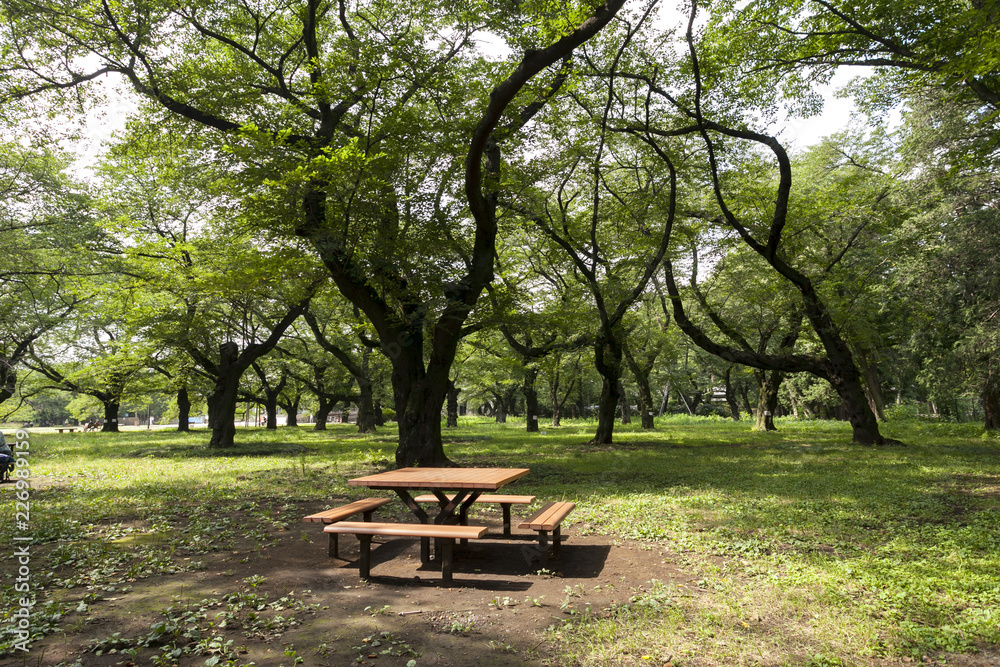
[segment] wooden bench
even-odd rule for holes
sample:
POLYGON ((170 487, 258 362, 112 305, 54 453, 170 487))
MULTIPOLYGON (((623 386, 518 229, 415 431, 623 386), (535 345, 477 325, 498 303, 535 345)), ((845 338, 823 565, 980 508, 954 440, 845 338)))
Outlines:
POLYGON ((58 433, 63 433, 64 431, 75 432, 77 428, 72 428, 65 427, 61 428, 57 428, 58 433))
MULTIPOLYGON (((315 523, 332 524, 357 514, 362 514, 364 522, 370 522, 375 509, 391 502, 391 498, 365 498, 354 502, 305 517, 301 521, 315 523)), ((337 534, 332 532, 330 533, 328 553, 330 557, 339 558, 337 534)))
POLYGON ((359 569, 361 578, 367 580, 370 576, 370 568, 371 540, 374 535, 431 538, 439 539, 441 547, 440 552, 443 582, 452 582, 452 564, 455 539, 478 539, 486 533, 486 527, 453 525, 427 524, 410 524, 342 521, 325 527, 324 531, 332 534, 355 534, 359 538, 361 549, 359 569))
MULTIPOLYGON (((535 496, 525 495, 510 495, 482 494, 476 499, 475 503, 497 504, 501 505, 503 516, 503 537, 511 537, 511 527, 510 508, 512 504, 529 504, 535 500, 535 496)), ((413 499, 419 503, 438 502, 438 498, 432 494, 423 494, 413 499)), ((460 512, 460 525, 467 525, 467 510, 460 512)), ((446 494, 449 500, 455 499, 455 494, 446 494)))
POLYGON ((575 503, 567 501, 549 502, 533 515, 519 524, 519 528, 539 531, 539 545, 538 549, 543 561, 547 558, 549 533, 551 532, 553 545, 552 551, 553 555, 558 555, 561 538, 560 524, 563 520, 575 507, 575 503))

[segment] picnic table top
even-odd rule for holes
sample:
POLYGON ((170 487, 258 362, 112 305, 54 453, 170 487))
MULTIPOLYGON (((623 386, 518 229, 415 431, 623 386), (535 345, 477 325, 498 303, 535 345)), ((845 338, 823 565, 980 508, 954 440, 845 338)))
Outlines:
POLYGON ((509 468, 403 468, 349 480, 348 485, 375 488, 414 489, 464 489, 490 491, 495 490, 528 474, 531 469, 509 468))

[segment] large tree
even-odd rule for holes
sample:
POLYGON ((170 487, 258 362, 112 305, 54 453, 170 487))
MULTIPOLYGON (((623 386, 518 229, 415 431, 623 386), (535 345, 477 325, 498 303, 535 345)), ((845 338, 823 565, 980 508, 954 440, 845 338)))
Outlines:
POLYGON ((801 99, 805 95, 810 105, 818 102, 818 93, 810 88, 840 68, 854 67, 877 73, 863 88, 868 102, 882 108, 893 106, 900 101, 899 93, 937 86, 952 96, 976 99, 981 108, 976 115, 985 121, 1000 108, 1000 40, 997 29, 1000 13, 995 2, 984 0, 934 0, 916 3, 905 0, 883 0, 875 3, 852 0, 755 0, 748 2, 727 1, 717 4, 708 36, 721 47, 716 53, 726 64, 745 73, 743 89, 767 96, 779 91, 801 99), (777 87, 774 79, 759 76, 768 70, 779 78, 777 87))
POLYGON ((985 151, 980 130, 968 122, 969 105, 938 94, 927 94, 912 100, 912 110, 905 118, 901 151, 913 177, 907 181, 907 193, 913 205, 915 239, 896 257, 895 285, 907 298, 901 303, 910 325, 905 345, 899 345, 916 360, 915 379, 928 399, 946 409, 956 396, 968 392, 979 396, 983 406, 985 428, 1000 431, 1000 257, 996 251, 1000 231, 999 184, 997 175, 998 150, 985 151))
POLYGON ((343 294, 369 317, 392 364, 400 442, 397 464, 448 464, 441 445, 440 415, 449 369, 466 320, 492 275, 502 148, 561 87, 570 54, 612 20, 625 0, 612 0, 590 12, 526 2, 516 8, 422 0, 403 3, 375 0, 352 6, 315 0, 291 4, 205 6, 194 1, 165 5, 143 1, 81 5, 62 0, 30 3, 4 2, 8 38, 22 46, 2 64, 8 74, 0 99, 5 100, 82 85, 106 73, 118 73, 161 114, 186 132, 204 130, 240 166, 235 169, 248 192, 261 194, 260 219, 303 237, 314 248, 343 294), (516 55, 496 64, 475 55, 474 38, 483 28, 505 37, 516 55), (466 213, 449 204, 464 200, 466 213), (558 66, 539 84, 532 80, 558 66), (417 262, 410 255, 416 246, 422 256, 417 262))
POLYGON ((18 384, 18 373, 36 341, 63 321, 89 293, 88 279, 103 273, 92 252, 101 237, 94 226, 90 200, 85 189, 64 174, 70 160, 41 147, 26 148, 16 143, 2 143, 0 147, 0 253, 3 259, 0 268, 0 384, 0 405, 14 395, 18 384))
MULTIPOLYGON (((784 145, 775 136, 749 128, 750 118, 742 118, 717 91, 729 85, 728 72, 718 70, 711 58, 703 68, 695 32, 696 6, 692 3, 685 38, 689 58, 673 64, 669 80, 660 69, 636 69, 629 77, 645 85, 644 104, 635 106, 634 119, 619 128, 643 141, 653 153, 669 161, 668 148, 695 137, 703 147, 703 170, 708 196, 700 209, 692 213, 699 218, 715 220, 757 256, 764 267, 780 276, 799 296, 804 317, 818 341, 822 354, 764 354, 719 343, 689 317, 670 259, 665 262, 665 284, 673 305, 674 320, 699 347, 728 361, 766 370, 811 373, 827 380, 841 398, 853 431, 853 442, 864 444, 882 444, 895 442, 882 436, 866 395, 864 381, 837 315, 836 301, 824 292, 822 281, 809 271, 809 262, 796 252, 794 230, 796 208, 792 204, 802 186, 794 177, 792 161, 784 145)), ((831 265, 838 264, 853 246, 849 243, 831 257, 831 265)), ((856 235, 866 228, 865 221, 858 222, 856 235)))
POLYGON ((616 413, 621 397, 621 380, 624 369, 625 316, 642 294, 667 253, 676 212, 678 192, 677 170, 669 157, 662 161, 652 160, 613 132, 622 113, 619 87, 633 85, 616 77, 633 39, 648 25, 656 3, 652 3, 636 17, 623 17, 613 33, 587 47, 588 79, 576 86, 571 99, 549 114, 544 145, 551 153, 520 166, 526 177, 533 180, 533 188, 520 192, 514 208, 528 221, 542 241, 564 253, 572 275, 589 297, 594 312, 595 328, 592 340, 595 366, 602 379, 594 443, 611 444, 616 413))

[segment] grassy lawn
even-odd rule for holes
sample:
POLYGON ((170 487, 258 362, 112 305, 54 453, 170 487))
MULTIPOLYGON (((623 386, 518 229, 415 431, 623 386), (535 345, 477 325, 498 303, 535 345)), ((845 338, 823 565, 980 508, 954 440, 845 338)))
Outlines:
MULTIPOLYGON (((470 418, 446 434, 446 454, 464 466, 531 467, 516 492, 577 502, 572 531, 612 536, 668 548, 681 566, 700 573, 698 597, 655 581, 624 604, 567 616, 538 639, 558 647, 564 665, 616 665, 617 657, 640 651, 650 665, 670 657, 674 664, 875 664, 882 659, 938 659, 950 653, 996 652, 1000 645, 1000 441, 975 426, 912 421, 889 424, 884 431, 909 446, 874 449, 848 446, 849 428, 840 423, 783 421, 778 433, 751 433, 748 424, 692 418, 658 420, 655 433, 622 426, 612 447, 585 446, 593 426, 580 422, 528 436, 519 424, 498 425, 470 418)), ((358 436, 351 425, 334 425, 326 434, 305 429, 239 431, 237 449, 220 454, 206 450, 207 432, 134 431, 115 434, 31 434, 31 585, 38 598, 30 625, 36 637, 57 632, 98 599, 112 595, 127 603, 130 585, 147 577, 199 568, 199 555, 227 548, 230 541, 276 521, 298 521, 296 501, 359 497, 368 491, 346 486, 346 479, 390 466, 396 438, 391 427, 374 436, 358 436), (239 524, 230 519, 235 511, 258 514, 260 522, 239 524)), ((0 658, 16 641, 10 621, 20 595, 13 589, 17 562, 8 548, 2 564, 4 626, 0 633, 0 658)), ((14 484, 1 489, 0 534, 5 545, 16 544, 14 484)))

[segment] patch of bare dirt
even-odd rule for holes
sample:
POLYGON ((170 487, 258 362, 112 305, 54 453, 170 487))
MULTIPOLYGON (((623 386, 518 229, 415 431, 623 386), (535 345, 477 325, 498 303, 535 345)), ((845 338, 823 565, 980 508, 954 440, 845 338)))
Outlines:
MULTIPOLYGON (((96 655, 90 645, 118 633, 123 637, 145 637, 169 607, 200 609, 211 621, 226 595, 247 590, 272 602, 286 596, 295 603, 283 611, 266 610, 262 615, 293 617, 296 624, 251 638, 237 629, 217 631, 234 641, 242 664, 253 662, 260 666, 293 665, 296 655, 307 665, 354 665, 403 666, 413 658, 420 667, 432 665, 549 665, 555 657, 543 633, 548 628, 587 610, 596 613, 613 604, 625 602, 652 579, 696 589, 693 576, 678 568, 663 547, 580 534, 567 523, 560 555, 545 565, 529 561, 532 532, 516 531, 518 539, 502 539, 499 519, 479 516, 471 522, 489 525, 491 538, 456 547, 453 583, 444 584, 438 565, 421 566, 419 539, 383 537, 373 540, 371 578, 367 583, 358 577, 359 542, 352 536, 340 536, 339 559, 327 556, 328 538, 319 524, 291 524, 268 531, 273 543, 264 547, 242 538, 234 549, 200 556, 203 570, 137 580, 126 593, 116 593, 91 604, 87 612, 69 615, 62 623, 63 631, 33 644, 30 664, 40 667, 79 662, 85 667, 152 664, 157 651, 143 647, 134 659, 120 653, 96 655), (247 578, 261 576, 264 581, 248 590, 247 578)), ((181 667, 205 664, 206 656, 182 656, 172 663, 181 667)), ((319 503, 301 504, 301 517, 324 508, 319 503)))
MULTIPOLYGON (((297 510, 265 512, 268 529, 260 531, 262 517, 233 511, 235 522, 255 526, 257 539, 241 534, 227 550, 189 556, 181 552, 175 558, 203 562, 199 570, 137 580, 125 591, 105 592, 85 610, 62 619, 61 631, 33 644, 30 655, 0 660, 0 664, 46 666, 79 664, 83 667, 204 666, 212 654, 183 655, 171 660, 161 659, 168 641, 137 648, 137 639, 150 636, 151 628, 168 618, 181 619, 191 614, 201 619, 184 626, 188 631, 199 627, 203 641, 215 636, 233 642, 228 651, 239 658, 233 665, 348 667, 403 667, 412 659, 417 666, 502 667, 562 664, 546 630, 587 612, 600 618, 611 605, 625 603, 655 579, 708 606, 720 602, 698 584, 701 574, 681 565, 687 558, 663 546, 587 534, 586 526, 565 524, 561 553, 544 567, 529 559, 532 533, 517 531, 521 539, 502 539, 498 513, 485 512, 472 518, 472 523, 486 523, 494 537, 456 549, 453 583, 442 583, 439 567, 420 565, 420 541, 413 538, 374 538, 370 581, 359 579, 357 539, 340 536, 340 559, 327 556, 328 540, 321 525, 298 523, 297 519, 326 508, 318 503, 300 503, 297 510), (232 618, 223 616, 235 598, 244 606, 232 618), (116 648, 106 641, 116 633, 126 640, 116 648), (105 640, 101 656, 92 647, 105 640), (135 647, 135 656, 122 652, 135 647)), ((988 649, 978 654, 929 657, 923 664, 974 667, 1000 666, 1000 654, 988 649)), ((884 667, 903 667, 905 658, 862 661, 884 667)), ((82 589, 66 591, 67 599, 79 600, 82 589)), ((762 632, 782 633, 760 619, 762 632)), ((718 664, 693 660, 674 664, 718 664)), ((721 568, 724 558, 709 558, 721 568)), ((764 660, 761 665, 791 664, 764 660)))

